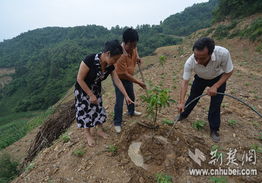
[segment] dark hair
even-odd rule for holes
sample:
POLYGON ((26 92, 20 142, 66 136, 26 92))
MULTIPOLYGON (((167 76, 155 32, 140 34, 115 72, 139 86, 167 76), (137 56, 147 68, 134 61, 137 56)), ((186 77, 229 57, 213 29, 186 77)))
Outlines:
POLYGON ((123 41, 124 43, 133 42, 138 42, 139 40, 138 32, 134 29, 133 28, 130 28, 126 29, 123 33, 123 41))
POLYGON ((193 48, 193 52, 196 48, 198 50, 202 50, 206 47, 208 50, 208 54, 210 55, 212 54, 215 47, 215 43, 213 39, 206 37, 204 37, 199 39, 194 43, 193 48))
POLYGON ((111 41, 107 41, 105 44, 103 52, 107 52, 108 51, 110 52, 110 56, 113 56, 118 55, 123 53, 123 49, 118 40, 113 40, 111 41))

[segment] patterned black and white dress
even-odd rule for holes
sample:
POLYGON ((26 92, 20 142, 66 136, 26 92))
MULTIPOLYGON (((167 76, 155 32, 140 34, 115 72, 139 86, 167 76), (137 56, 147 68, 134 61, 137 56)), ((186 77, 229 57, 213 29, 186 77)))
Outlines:
POLYGON ((100 59, 101 53, 97 54, 92 54, 87 56, 83 61, 89 68, 89 71, 85 79, 85 81, 88 86, 92 91, 97 98, 98 102, 98 104, 94 104, 90 103, 89 98, 89 97, 82 89, 78 83, 76 81, 74 94, 75 96, 75 104, 76 114, 77 126, 80 128, 90 128, 95 126, 99 124, 103 124, 106 120, 107 116, 105 109, 102 104, 101 86, 101 82, 106 79, 111 72, 115 69, 114 65, 111 65, 106 67, 104 72, 102 72, 100 63, 100 59))

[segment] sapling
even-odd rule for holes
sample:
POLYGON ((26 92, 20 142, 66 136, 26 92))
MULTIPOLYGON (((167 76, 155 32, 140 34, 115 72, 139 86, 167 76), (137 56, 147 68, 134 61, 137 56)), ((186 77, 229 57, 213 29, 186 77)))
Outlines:
POLYGON ((154 89, 147 90, 147 95, 141 96, 142 100, 147 103, 147 111, 148 115, 152 117, 154 124, 155 124, 157 120, 158 114, 161 110, 162 109, 168 106, 170 106, 170 103, 174 103, 176 101, 172 99, 171 98, 169 94, 171 92, 167 89, 163 89, 157 86, 156 86, 152 88, 154 89))

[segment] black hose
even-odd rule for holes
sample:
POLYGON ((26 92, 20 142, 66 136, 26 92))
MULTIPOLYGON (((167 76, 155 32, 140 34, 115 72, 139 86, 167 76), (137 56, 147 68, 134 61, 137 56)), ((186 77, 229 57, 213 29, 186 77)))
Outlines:
MULTIPOLYGON (((242 100, 229 94, 221 93, 222 92, 217 92, 217 94, 227 96, 232 98, 242 103, 247 106, 252 110, 259 116, 262 118, 262 114, 257 111, 256 110, 256 109, 248 104, 242 100)), ((207 95, 208 94, 203 94, 195 98, 186 105, 185 108, 186 108, 195 101, 202 97, 207 95)))
MULTIPOLYGON (((227 96, 236 100, 242 103, 247 106, 252 110, 260 117, 262 118, 262 114, 258 112, 255 108, 251 106, 242 100, 229 94, 221 93, 222 92, 217 92, 217 94, 227 96)), ((203 94, 199 96, 190 101, 185 107, 186 108, 190 105, 195 101, 201 98, 202 97, 207 95, 208 94, 203 94)), ((174 122, 174 123, 168 134, 168 138, 175 125, 178 120, 177 118, 174 122)))

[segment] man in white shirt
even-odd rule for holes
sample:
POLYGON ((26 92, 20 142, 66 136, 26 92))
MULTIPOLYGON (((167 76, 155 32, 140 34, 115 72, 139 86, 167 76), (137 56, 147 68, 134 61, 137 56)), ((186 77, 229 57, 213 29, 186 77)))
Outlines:
POLYGON ((188 117, 188 116, 196 105, 198 101, 198 99, 186 108, 185 107, 188 103, 194 99, 202 94, 206 87, 208 87, 207 92, 208 95, 211 96, 211 100, 209 108, 208 119, 210 128, 210 132, 211 137, 214 142, 218 142, 220 139, 218 131, 220 126, 220 109, 223 98, 223 95, 217 95, 217 91, 218 92, 224 93, 226 89, 226 81, 229 79, 233 72, 233 66, 231 58, 229 51, 225 48, 219 46, 215 46, 215 42, 210 38, 201 38, 194 43, 193 48, 193 54, 189 57, 184 66, 183 80, 181 85, 180 98, 180 102, 178 107, 180 114, 177 119, 180 121, 188 117), (191 75, 194 71, 195 74, 194 79, 191 89, 189 97, 185 104, 185 96, 187 91, 188 85, 191 75))

